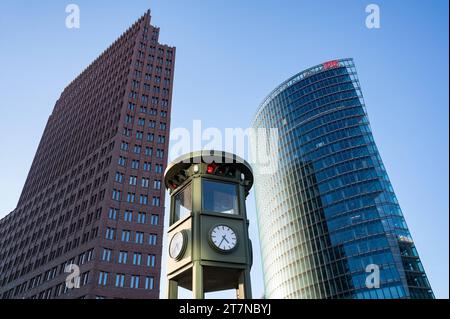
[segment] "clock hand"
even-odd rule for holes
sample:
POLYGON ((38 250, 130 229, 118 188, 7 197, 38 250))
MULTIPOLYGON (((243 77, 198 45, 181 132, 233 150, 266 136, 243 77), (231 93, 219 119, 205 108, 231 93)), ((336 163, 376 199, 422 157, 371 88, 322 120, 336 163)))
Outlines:
POLYGON ((223 235, 223 240, 225 240, 229 245, 229 241, 226 239, 226 235, 223 235))
POLYGON ((220 247, 225 238, 224 237, 223 235, 222 239, 219 244, 218 247, 220 247))

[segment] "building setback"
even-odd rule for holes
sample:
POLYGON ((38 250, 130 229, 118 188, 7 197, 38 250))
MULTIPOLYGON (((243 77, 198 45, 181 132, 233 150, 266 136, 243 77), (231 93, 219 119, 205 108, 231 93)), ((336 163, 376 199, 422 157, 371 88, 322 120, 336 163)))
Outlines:
POLYGON ((167 161, 175 54, 175 48, 158 43, 160 29, 150 24, 151 17, 149 10, 105 51, 63 91, 48 120, 16 209, 0 221, 0 299, 17 298, 159 298, 165 190, 161 182, 167 161), (80 288, 69 289, 65 284, 66 278, 65 267, 71 263, 80 267, 80 288))
POLYGON ((273 160, 278 166, 275 174, 265 174, 262 165, 254 165, 256 199, 266 298, 346 298, 369 299, 392 298, 435 298, 373 138, 353 59, 342 59, 324 63, 301 72, 281 84, 264 100, 254 119, 253 128, 279 128, 278 149, 270 152, 278 156, 273 160), (376 288, 376 281, 369 276, 380 269, 380 287, 376 288))

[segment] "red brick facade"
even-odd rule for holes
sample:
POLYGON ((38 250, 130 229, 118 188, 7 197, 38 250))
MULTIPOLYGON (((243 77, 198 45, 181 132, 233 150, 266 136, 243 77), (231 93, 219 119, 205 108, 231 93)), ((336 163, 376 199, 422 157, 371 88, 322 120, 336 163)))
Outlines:
POLYGON ((150 25, 150 12, 147 12, 102 54, 63 91, 50 116, 34 159, 16 209, 0 221, 0 298, 158 298, 159 294, 165 193, 162 181, 167 161, 170 124, 170 117, 175 55, 175 48, 158 43, 159 29, 150 25), (66 265, 72 263, 80 267, 80 289, 67 289, 65 283, 68 273, 64 272, 66 265))

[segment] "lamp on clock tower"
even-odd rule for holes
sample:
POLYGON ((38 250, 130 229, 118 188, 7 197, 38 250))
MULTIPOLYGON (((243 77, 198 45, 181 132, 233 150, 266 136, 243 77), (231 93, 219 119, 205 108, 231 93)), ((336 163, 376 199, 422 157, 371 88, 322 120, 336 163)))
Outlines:
POLYGON ((253 175, 251 167, 245 160, 231 153, 219 151, 198 151, 181 156, 168 165, 165 173, 164 182, 170 193, 170 211, 168 235, 168 299, 178 299, 178 286, 192 291, 194 299, 203 299, 206 292, 236 289, 237 299, 251 299, 250 271, 252 263, 252 248, 248 233, 249 220, 247 220, 245 200, 253 183, 253 175))

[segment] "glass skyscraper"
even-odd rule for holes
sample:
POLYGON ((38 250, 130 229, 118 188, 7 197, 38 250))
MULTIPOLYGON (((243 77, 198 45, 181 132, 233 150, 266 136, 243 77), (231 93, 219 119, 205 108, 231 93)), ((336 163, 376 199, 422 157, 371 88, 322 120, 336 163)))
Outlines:
POLYGON ((352 59, 341 59, 320 64, 297 74, 280 85, 265 99, 259 108, 253 122, 253 128, 278 128, 278 150, 269 150, 278 166, 275 174, 266 174, 258 164, 254 165, 258 223, 260 235, 266 298, 351 298, 364 299, 387 298, 434 298, 433 294, 406 223, 374 141, 354 64, 352 59))

